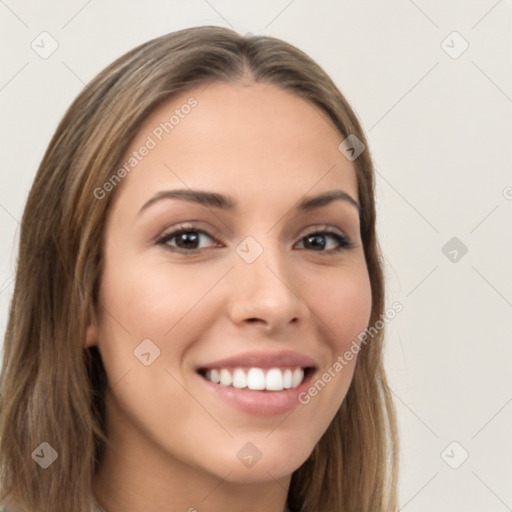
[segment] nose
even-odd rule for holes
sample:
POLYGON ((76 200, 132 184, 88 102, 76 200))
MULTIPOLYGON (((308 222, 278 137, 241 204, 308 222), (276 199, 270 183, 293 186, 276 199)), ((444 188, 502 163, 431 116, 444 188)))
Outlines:
POLYGON ((265 247, 262 254, 254 261, 250 263, 237 256, 235 267, 230 274, 231 283, 229 289, 230 297, 228 305, 228 315, 236 325, 251 324, 260 324, 264 327, 267 334, 285 329, 291 324, 299 324, 305 320, 308 310, 297 288, 298 283, 293 277, 293 272, 286 265, 283 255, 279 253, 279 249, 273 249, 265 247))

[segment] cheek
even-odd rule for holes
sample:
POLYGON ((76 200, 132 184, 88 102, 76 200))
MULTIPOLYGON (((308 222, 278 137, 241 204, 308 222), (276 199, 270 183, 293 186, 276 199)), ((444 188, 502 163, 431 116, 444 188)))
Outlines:
POLYGON ((319 279, 317 288, 311 288, 309 304, 314 311, 315 316, 321 320, 317 324, 321 330, 321 336, 326 342, 326 354, 325 365, 313 381, 310 387, 299 399, 305 406, 310 417, 323 418, 323 422, 316 425, 318 437, 322 434, 339 408, 351 383, 358 355, 359 337, 366 329, 371 315, 372 304, 371 285, 365 263, 335 269, 336 271, 319 279))
MULTIPOLYGON (((100 302, 104 309, 99 331, 99 344, 104 364, 110 380, 115 383, 129 371, 132 378, 136 372, 142 372, 139 382, 145 382, 147 369, 136 356, 150 352, 153 361, 153 353, 157 356, 149 368, 162 370, 171 368, 178 369, 190 348, 192 341, 200 337, 204 326, 214 323, 216 312, 210 299, 209 291, 226 271, 222 269, 216 272, 189 268, 163 261, 143 261, 136 258, 121 257, 113 251, 104 268, 100 290, 100 302)), ((147 386, 157 386, 155 382, 147 386)))
POLYGON ((150 264, 135 260, 124 264, 105 266, 100 296, 105 309, 110 312, 117 322, 132 334, 133 339, 149 337, 163 338, 174 326, 188 315, 218 279, 218 275, 203 275, 185 271, 178 265, 173 266, 160 261, 150 264))
MULTIPOLYGON (((180 363, 196 331, 201 328, 197 324, 196 307, 210 287, 218 280, 218 276, 194 277, 192 273, 176 265, 172 268, 165 262, 143 262, 133 258, 116 259, 117 254, 113 251, 104 267, 100 290, 100 300, 103 310, 99 333, 100 350, 115 401, 121 409, 131 420, 150 430, 155 440, 162 425, 170 425, 176 413, 176 406, 180 411, 180 421, 176 428, 176 435, 181 435, 187 419, 197 413, 197 405, 177 382, 182 380, 179 370, 180 363)), ((165 427, 171 432, 173 428, 165 427)))
POLYGON ((317 310, 324 323, 326 336, 337 353, 344 352, 359 335, 366 329, 371 315, 372 303, 371 285, 366 267, 363 263, 356 268, 352 267, 340 270, 339 275, 329 280, 324 287, 324 293, 317 293, 316 298, 317 310))

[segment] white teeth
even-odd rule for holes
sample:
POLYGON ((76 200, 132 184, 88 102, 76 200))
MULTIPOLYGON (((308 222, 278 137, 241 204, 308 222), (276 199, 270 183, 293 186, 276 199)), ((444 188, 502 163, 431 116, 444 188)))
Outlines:
POLYGON ((220 384, 226 386, 231 386, 232 384, 232 377, 230 372, 226 369, 221 369, 220 372, 220 384))
POLYGON ((237 369, 234 371, 233 378, 233 387, 240 388, 240 389, 245 388, 248 386, 248 381, 247 377, 245 373, 242 369, 237 369))
POLYGON ((214 369, 212 369, 210 373, 210 380, 215 383, 219 383, 220 381, 220 374, 218 370, 214 369))
POLYGON ((304 372, 302 368, 298 368, 294 370, 292 378, 292 388, 294 388, 298 386, 302 381, 304 377, 304 372))
POLYGON ((291 388, 292 384, 292 372, 290 369, 286 369, 283 376, 283 386, 286 390, 287 389, 291 388))
POLYGON ((304 378, 304 370, 300 368, 282 370, 279 368, 272 368, 265 371, 263 369, 254 367, 246 371, 240 368, 236 368, 233 372, 227 369, 213 369, 206 371, 204 377, 211 382, 225 386, 231 386, 240 389, 247 388, 251 390, 257 390, 280 391, 284 389, 296 388, 301 384, 304 378))
POLYGON ((271 369, 267 372, 266 379, 266 390, 283 390, 283 375, 279 369, 271 369))
POLYGON ((248 373, 247 378, 247 385, 249 389, 256 390, 265 390, 265 376, 263 370, 259 368, 251 368, 248 373))

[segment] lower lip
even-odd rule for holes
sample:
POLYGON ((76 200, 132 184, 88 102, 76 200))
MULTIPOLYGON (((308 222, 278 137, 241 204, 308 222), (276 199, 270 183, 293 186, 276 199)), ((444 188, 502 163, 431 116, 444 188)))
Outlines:
POLYGON ((307 390, 315 372, 309 372, 300 385, 296 388, 279 391, 250 390, 246 388, 241 389, 230 386, 225 386, 214 383, 197 374, 199 378, 213 394, 234 408, 245 413, 260 416, 275 416, 285 414, 290 412, 300 404, 298 396, 307 390))

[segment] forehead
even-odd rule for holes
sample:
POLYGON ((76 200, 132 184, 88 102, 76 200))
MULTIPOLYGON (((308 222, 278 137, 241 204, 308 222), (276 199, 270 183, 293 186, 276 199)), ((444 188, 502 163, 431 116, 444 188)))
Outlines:
POLYGON ((133 205, 139 205, 156 191, 171 188, 190 188, 215 191, 238 197, 242 204, 282 202, 286 198, 298 200, 304 196, 335 188, 341 188, 357 200, 357 182, 353 165, 337 149, 344 138, 324 111, 289 91, 264 83, 229 83, 217 82, 190 89, 163 103, 146 119, 125 155, 122 163, 131 163, 130 170, 122 184, 122 195, 133 205))

